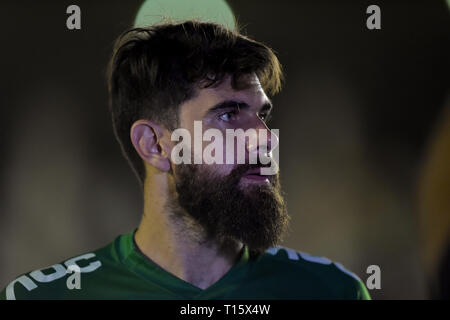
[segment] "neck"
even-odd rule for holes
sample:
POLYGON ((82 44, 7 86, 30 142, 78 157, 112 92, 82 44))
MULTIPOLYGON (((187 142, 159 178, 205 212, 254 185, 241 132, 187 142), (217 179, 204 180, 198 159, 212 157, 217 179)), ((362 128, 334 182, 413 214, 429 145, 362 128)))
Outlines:
POLYGON ((208 238, 203 228, 180 208, 173 204, 177 201, 170 196, 174 191, 174 185, 167 173, 153 173, 151 178, 147 178, 144 187, 144 214, 135 236, 135 241, 141 252, 166 271, 187 282, 202 289, 206 289, 225 275, 234 264, 239 260, 243 245, 237 242, 219 243, 213 238, 208 238))

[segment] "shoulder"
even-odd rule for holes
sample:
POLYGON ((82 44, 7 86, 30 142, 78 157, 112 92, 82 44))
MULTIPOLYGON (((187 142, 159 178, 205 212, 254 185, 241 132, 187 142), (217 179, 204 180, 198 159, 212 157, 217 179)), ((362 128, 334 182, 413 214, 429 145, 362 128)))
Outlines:
POLYGON ((341 264, 325 257, 313 256, 307 253, 295 250, 287 247, 278 246, 268 249, 265 253, 259 257, 259 262, 260 268, 269 270, 278 276, 278 280, 282 282, 285 280, 290 286, 306 288, 309 293, 315 292, 317 293, 312 295, 316 298, 347 299, 370 299, 367 289, 359 277, 354 273, 348 270, 341 264))
POLYGON ((107 278, 109 274, 115 270, 120 270, 120 262, 116 254, 115 245, 116 247, 118 238, 115 241, 99 249, 71 257, 61 262, 42 268, 21 275, 9 283, 0 293, 0 299, 12 300, 25 299, 85 299, 87 290, 78 290, 81 282, 86 286, 92 287, 99 286, 107 278))

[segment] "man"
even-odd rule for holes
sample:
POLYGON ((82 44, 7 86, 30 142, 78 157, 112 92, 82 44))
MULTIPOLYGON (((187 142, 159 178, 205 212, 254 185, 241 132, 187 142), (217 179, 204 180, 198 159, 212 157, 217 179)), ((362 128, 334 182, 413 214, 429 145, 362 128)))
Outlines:
POLYGON ((111 111, 115 133, 125 155, 142 185, 144 204, 143 216, 138 229, 118 237, 108 246, 52 266, 23 275, 12 282, 1 293, 1 298, 14 299, 370 299, 366 289, 356 276, 326 258, 314 257, 287 248, 277 247, 288 223, 287 209, 280 190, 279 173, 267 175, 264 170, 276 164, 272 152, 279 142, 266 125, 273 106, 266 94, 274 94, 280 90, 282 78, 281 67, 274 53, 267 46, 213 23, 187 21, 182 23, 164 24, 146 28, 134 28, 124 33, 117 41, 111 61, 108 79, 111 111), (195 132, 200 124, 204 133, 211 129, 214 134, 209 140, 195 132), (239 130, 251 133, 243 136, 232 136, 233 146, 228 145, 230 133, 239 130), (176 132, 188 133, 193 142, 184 134, 182 144, 176 132), (239 155, 239 145, 244 146, 243 164, 239 155), (212 142, 216 146, 212 152, 204 152, 212 142))

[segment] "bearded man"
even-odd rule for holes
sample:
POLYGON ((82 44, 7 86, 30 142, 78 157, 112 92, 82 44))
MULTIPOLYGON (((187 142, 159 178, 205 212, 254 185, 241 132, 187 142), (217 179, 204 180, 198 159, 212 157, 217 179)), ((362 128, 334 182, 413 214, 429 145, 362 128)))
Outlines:
POLYGON ((338 264, 322 257, 314 257, 279 245, 289 221, 281 189, 278 169, 268 176, 263 170, 276 163, 272 153, 279 140, 266 125, 274 106, 268 96, 277 93, 281 89, 282 73, 279 61, 270 48, 239 33, 210 22, 185 21, 130 29, 122 34, 117 41, 110 61, 108 79, 111 112, 115 134, 124 154, 142 185, 144 208, 141 222, 136 229, 118 237, 105 247, 52 266, 25 274, 10 283, 1 294, 1 298, 14 299, 308 299, 369 299, 369 294, 359 278, 338 264), (213 129, 225 138, 217 140, 213 156, 223 161, 204 161, 204 154, 191 145, 200 144, 202 151, 210 142, 194 137, 195 122, 201 123, 203 130, 213 129), (182 150, 183 158, 193 161, 174 162, 174 150, 179 142, 172 135, 178 128, 189 132, 195 141, 182 150), (251 135, 233 137, 233 147, 228 147, 226 137, 236 130, 263 133, 253 140, 251 135), (82 286, 78 291, 71 279, 78 271, 82 286), (244 146, 243 161, 239 161, 239 145, 244 146), (257 162, 249 160, 256 155, 257 162))

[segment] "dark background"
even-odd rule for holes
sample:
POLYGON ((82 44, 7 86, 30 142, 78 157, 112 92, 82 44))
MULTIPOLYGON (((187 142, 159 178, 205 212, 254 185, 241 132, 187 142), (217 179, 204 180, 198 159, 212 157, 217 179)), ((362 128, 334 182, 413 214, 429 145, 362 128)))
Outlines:
MULTIPOLYGON (((229 0, 230 4, 245 32, 250 36, 269 45, 277 52, 286 73, 286 83, 283 91, 272 99, 277 107, 271 127, 280 129, 280 157, 283 188, 286 194, 293 225, 283 245, 341 262, 365 281, 367 265, 380 265, 382 275, 382 289, 369 291, 375 299, 431 298, 435 284, 432 277, 443 246, 443 237, 423 227, 424 221, 435 218, 420 206, 418 192, 429 157, 429 146, 435 137, 445 108, 449 108, 450 17, 446 1, 293 1, 229 0), (371 3, 381 7, 381 30, 368 30, 366 9, 371 3)), ((20 274, 47 266, 107 244, 118 234, 128 232, 139 223, 142 206, 139 185, 121 154, 113 135, 107 104, 107 93, 104 74, 114 39, 130 25, 141 1, 1 1, 0 7, 0 288, 20 274), (66 7, 72 4, 80 6, 82 14, 82 30, 66 29, 66 7)), ((440 215, 440 225, 448 224, 448 215, 440 215)))

